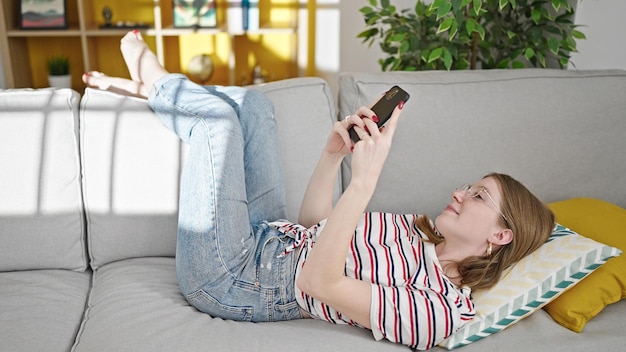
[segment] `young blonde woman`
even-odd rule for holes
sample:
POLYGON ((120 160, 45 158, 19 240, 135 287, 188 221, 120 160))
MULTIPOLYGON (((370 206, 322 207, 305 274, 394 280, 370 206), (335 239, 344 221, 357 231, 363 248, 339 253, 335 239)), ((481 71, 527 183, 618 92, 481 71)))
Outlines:
POLYGON ((387 125, 379 130, 376 125, 377 118, 369 108, 363 106, 346 119, 335 123, 307 188, 297 224, 285 220, 285 201, 278 140, 271 102, 260 92, 239 87, 199 86, 180 74, 168 74, 135 30, 122 39, 121 50, 131 75, 131 80, 107 76, 98 72, 87 73, 82 78, 89 86, 147 98, 149 105, 168 127, 191 146, 181 181, 177 251, 177 273, 182 294, 198 310, 221 318, 254 322, 312 318, 370 329, 375 339, 386 339, 420 349, 429 349, 474 317, 471 289, 490 287, 496 283, 505 269, 533 251, 546 241, 554 225, 553 214, 520 183, 509 176, 495 173, 453 191, 450 202, 432 223, 427 217, 411 214, 365 213, 389 151, 403 105, 397 107, 387 125), (339 200, 333 204, 333 186, 342 161, 347 154, 352 154, 352 179, 339 200), (347 131, 353 126, 361 140, 353 143, 347 131))

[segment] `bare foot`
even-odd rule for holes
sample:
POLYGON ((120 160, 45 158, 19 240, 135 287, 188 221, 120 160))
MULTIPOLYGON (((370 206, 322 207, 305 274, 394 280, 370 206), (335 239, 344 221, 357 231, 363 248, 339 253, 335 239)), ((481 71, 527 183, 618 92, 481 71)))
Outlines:
POLYGON ((121 40, 120 48, 132 80, 143 84, 147 87, 151 87, 154 82, 168 73, 159 62, 155 54, 152 52, 144 41, 141 34, 138 30, 133 30, 125 35, 121 40))
POLYGON ((83 74, 82 78, 83 82, 90 87, 109 91, 128 96, 147 98, 149 91, 143 83, 118 77, 111 77, 97 71, 94 71, 83 74))

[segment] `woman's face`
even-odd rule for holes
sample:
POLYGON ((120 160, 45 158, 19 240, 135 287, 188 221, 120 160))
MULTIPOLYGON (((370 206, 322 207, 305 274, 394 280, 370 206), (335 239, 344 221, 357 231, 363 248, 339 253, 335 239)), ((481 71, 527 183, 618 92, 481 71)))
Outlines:
POLYGON ((467 250, 477 254, 483 253, 491 235, 504 229, 499 223, 501 215, 500 211, 501 193, 498 184, 494 178, 487 177, 463 189, 457 190, 452 193, 452 200, 439 216, 435 220, 435 225, 448 244, 463 245, 467 250))

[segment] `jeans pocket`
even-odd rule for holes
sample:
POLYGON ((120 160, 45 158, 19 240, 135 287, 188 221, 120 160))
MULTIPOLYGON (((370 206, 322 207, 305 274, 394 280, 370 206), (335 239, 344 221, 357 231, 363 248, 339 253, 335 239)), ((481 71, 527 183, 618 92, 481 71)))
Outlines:
POLYGON ((274 316, 277 321, 281 320, 285 320, 285 321, 289 320, 302 319, 303 317, 298 303, 294 300, 285 304, 276 304, 274 307, 275 312, 274 316))
POLYGON ((252 320, 254 312, 254 308, 250 306, 236 306, 223 304, 219 301, 203 290, 199 290, 188 295, 187 298, 188 302, 197 309, 212 316, 230 320, 241 321, 246 321, 248 322, 252 320))

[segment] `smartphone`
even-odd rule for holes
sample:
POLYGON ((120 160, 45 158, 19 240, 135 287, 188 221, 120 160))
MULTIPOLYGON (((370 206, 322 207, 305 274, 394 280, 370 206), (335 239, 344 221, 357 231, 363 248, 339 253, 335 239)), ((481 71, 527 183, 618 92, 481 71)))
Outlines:
MULTIPOLYGON (((377 124, 380 129, 388 120, 391 116, 396 106, 402 101, 406 103, 411 95, 398 86, 396 85, 384 93, 384 94, 371 108, 379 120, 377 124)), ((356 143, 360 140, 353 126, 348 131, 352 140, 356 143)))

